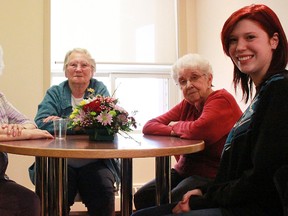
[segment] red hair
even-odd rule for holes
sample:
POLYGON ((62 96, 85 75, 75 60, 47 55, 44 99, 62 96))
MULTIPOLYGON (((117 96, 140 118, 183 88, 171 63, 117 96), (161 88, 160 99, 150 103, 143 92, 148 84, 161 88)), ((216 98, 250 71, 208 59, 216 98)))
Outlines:
MULTIPOLYGON (((224 24, 222 29, 221 36, 222 46, 224 51, 227 56, 231 57, 229 53, 230 40, 230 36, 234 28, 239 21, 244 19, 248 19, 258 23, 267 34, 268 34, 269 38, 273 38, 274 33, 278 33, 279 43, 275 51, 274 51, 271 63, 266 75, 265 79, 266 79, 282 70, 284 70, 287 64, 288 60, 288 52, 287 39, 284 31, 279 19, 273 10, 265 5, 261 4, 254 4, 249 6, 246 6, 236 11, 228 18, 224 24)), ((245 102, 247 102, 252 93, 252 81, 250 77, 240 71, 233 61, 234 67, 234 75, 233 80, 235 91, 240 82, 245 102)))

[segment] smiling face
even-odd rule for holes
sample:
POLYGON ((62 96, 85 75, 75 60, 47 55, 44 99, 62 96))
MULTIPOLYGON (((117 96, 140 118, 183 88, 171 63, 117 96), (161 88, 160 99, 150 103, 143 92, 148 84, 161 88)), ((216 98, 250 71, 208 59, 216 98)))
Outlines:
POLYGON ((68 61, 65 72, 65 75, 68 79, 70 85, 88 85, 93 75, 93 69, 89 61, 89 57, 84 53, 78 52, 72 52, 68 59, 68 61))
POLYGON ((190 103, 195 105, 196 107, 201 109, 202 106, 211 92, 212 92, 211 86, 212 84, 212 74, 205 74, 199 70, 186 68, 187 69, 183 69, 179 70, 178 77, 178 82, 183 93, 184 98, 190 103))
POLYGON ((252 79, 256 86, 261 82, 267 71, 270 65, 273 56, 273 52, 277 47, 279 41, 277 33, 274 33, 273 37, 269 39, 268 35, 261 27, 257 22, 247 19, 243 19, 237 23, 230 36, 229 50, 229 54, 232 59, 234 63, 239 69, 243 73, 248 74, 252 79))

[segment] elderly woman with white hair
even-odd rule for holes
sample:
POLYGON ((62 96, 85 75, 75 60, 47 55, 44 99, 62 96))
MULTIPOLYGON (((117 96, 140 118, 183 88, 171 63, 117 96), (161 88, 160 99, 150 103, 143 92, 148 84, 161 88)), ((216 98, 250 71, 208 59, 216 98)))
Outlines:
MULTIPOLYGON (((11 216, 15 215, 24 216, 40 216, 40 201, 38 197, 35 193, 11 180, 5 173, 8 165, 8 156, 5 152, 0 152, 0 216, 11 216)), ((54 137, 48 132, 43 130, 37 129, 35 123, 22 114, 11 104, 7 100, 3 93, 0 93, 0 141, 31 139, 50 138, 54 137)), ((1 75, 4 68, 3 55, 2 49, 0 45, 0 73, 1 75)))
MULTIPOLYGON (((183 94, 184 99, 170 110, 164 114, 150 120, 143 126, 143 133, 151 135, 176 136, 184 139, 205 140, 205 149, 198 153, 176 156, 177 162, 171 172, 171 184, 172 190, 171 197, 173 202, 181 200, 183 196, 187 191, 205 184, 211 181, 215 178, 219 164, 221 155, 225 141, 229 132, 242 113, 238 105, 233 96, 224 89, 213 91, 212 86, 213 76, 212 69, 208 61, 198 54, 187 54, 176 61, 172 68, 172 77, 181 90, 183 94)), ((155 180, 152 180, 139 189, 134 196, 134 203, 137 210, 155 205, 155 180)))

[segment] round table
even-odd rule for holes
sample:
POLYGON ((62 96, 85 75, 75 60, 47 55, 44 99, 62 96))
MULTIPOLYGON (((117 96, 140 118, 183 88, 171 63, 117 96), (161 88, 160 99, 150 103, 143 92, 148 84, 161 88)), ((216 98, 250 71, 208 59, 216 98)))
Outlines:
POLYGON ((0 151, 16 154, 25 155, 36 156, 36 193, 41 197, 42 211, 42 215, 68 215, 67 196, 67 158, 96 158, 100 159, 111 158, 120 158, 122 168, 121 181, 126 183, 121 185, 121 213, 125 216, 129 216, 132 212, 132 158, 156 157, 156 171, 157 193, 156 199, 160 205, 162 191, 170 190, 170 156, 197 152, 204 149, 204 141, 198 140, 188 140, 170 136, 137 135, 127 136, 126 134, 122 135, 117 134, 114 141, 108 142, 101 142, 89 141, 88 135, 68 135, 65 140, 51 139, 25 140, 4 142, 0 142, 0 151))

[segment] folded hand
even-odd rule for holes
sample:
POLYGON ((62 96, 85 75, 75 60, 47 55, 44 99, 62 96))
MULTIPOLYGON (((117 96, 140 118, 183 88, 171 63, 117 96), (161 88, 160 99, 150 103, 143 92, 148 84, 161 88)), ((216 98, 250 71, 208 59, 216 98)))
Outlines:
POLYGON ((172 212, 175 214, 177 214, 185 212, 189 212, 191 210, 189 204, 189 200, 192 195, 198 196, 202 196, 202 194, 201 190, 197 189, 195 189, 190 191, 189 191, 183 196, 182 201, 178 202, 178 204, 173 208, 172 212))

